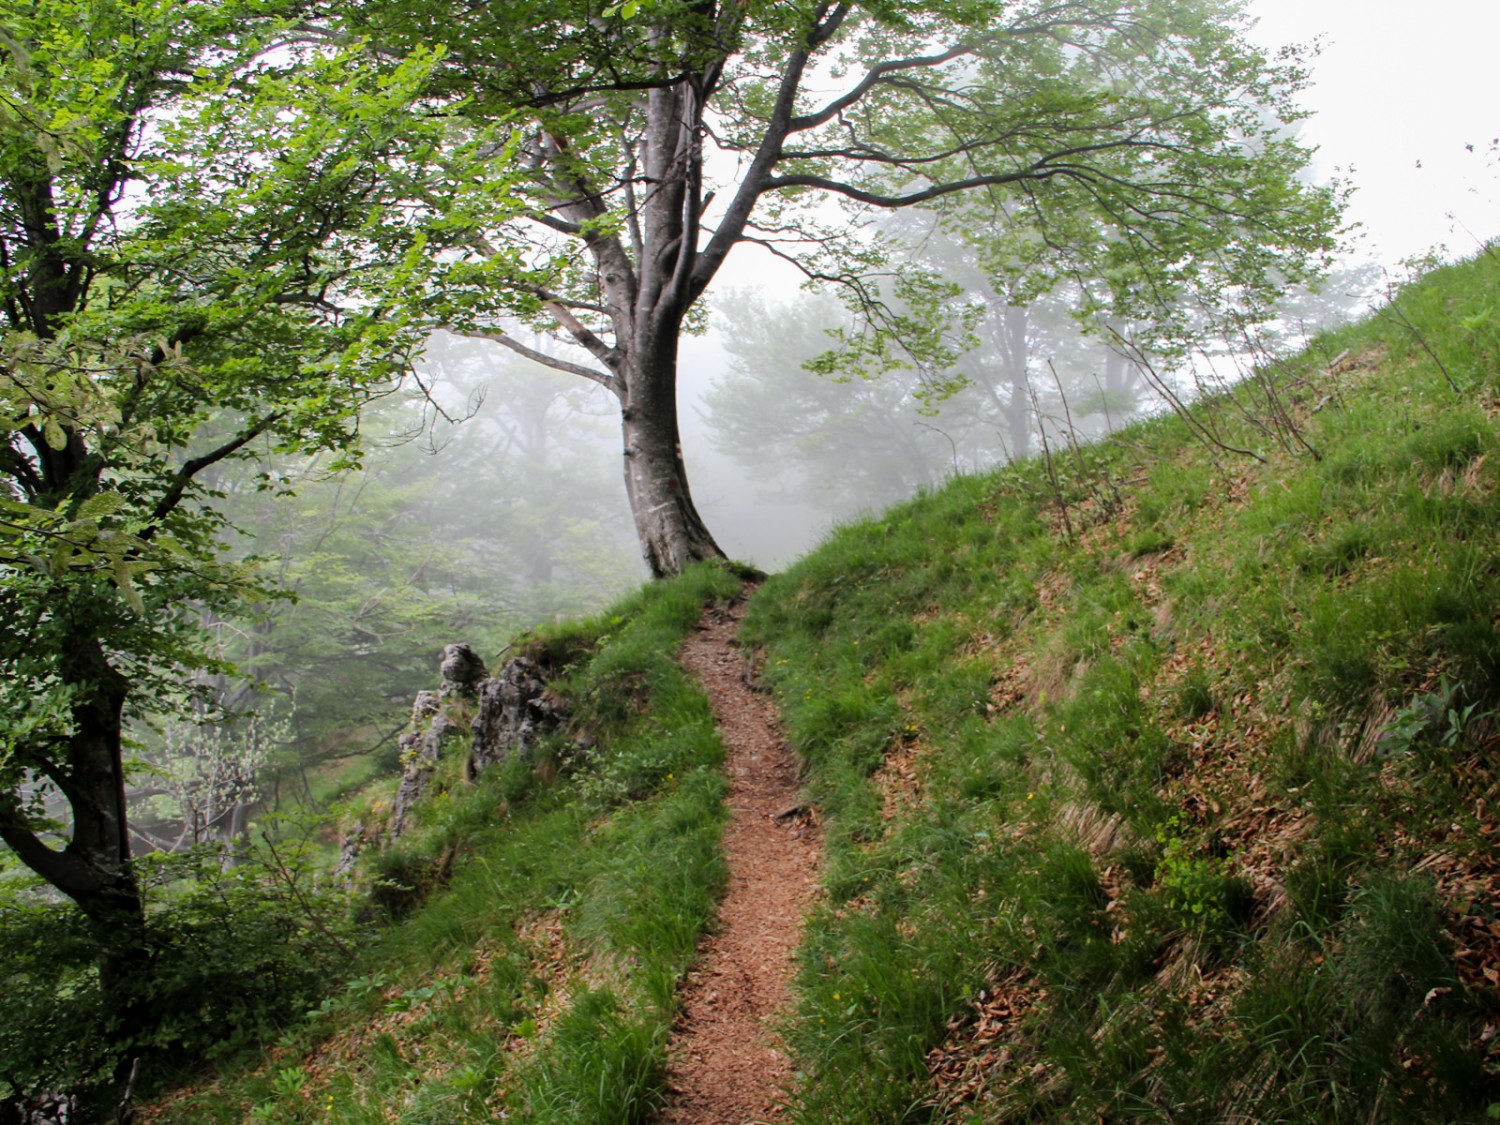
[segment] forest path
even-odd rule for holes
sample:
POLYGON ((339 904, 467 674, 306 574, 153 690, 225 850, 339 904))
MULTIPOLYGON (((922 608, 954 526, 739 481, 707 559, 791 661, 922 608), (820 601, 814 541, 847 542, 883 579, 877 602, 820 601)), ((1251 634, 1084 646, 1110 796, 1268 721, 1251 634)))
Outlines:
POLYGON ((680 652, 680 662, 708 694, 726 750, 731 818, 722 839, 730 880, 719 910, 717 930, 701 943, 698 961, 681 989, 679 1014, 669 1051, 669 1103, 661 1118, 666 1125, 744 1125, 785 1120, 778 1106, 789 1085, 793 1067, 771 1022, 786 1010, 802 919, 816 892, 819 848, 814 827, 805 814, 788 812, 799 803, 798 764, 782 733, 773 697, 751 689, 737 635, 750 587, 729 606, 710 606, 680 652))

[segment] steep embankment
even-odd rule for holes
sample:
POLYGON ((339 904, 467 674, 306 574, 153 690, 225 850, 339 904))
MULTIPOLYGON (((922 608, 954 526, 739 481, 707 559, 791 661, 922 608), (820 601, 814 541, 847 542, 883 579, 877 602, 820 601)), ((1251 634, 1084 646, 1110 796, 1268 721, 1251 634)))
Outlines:
POLYGON ((746 627, 768 647, 767 669, 826 823, 826 896, 803 942, 799 1017, 790 1041, 807 1077, 798 1092, 800 1121, 1012 1121, 1471 1122, 1500 1114, 1500 821, 1496 814, 1496 713, 1500 706, 1500 261, 1490 257, 1428 277, 1369 324, 1327 340, 1196 411, 1192 429, 1174 418, 1137 426, 1107 443, 969 480, 847 529, 761 591, 746 627))

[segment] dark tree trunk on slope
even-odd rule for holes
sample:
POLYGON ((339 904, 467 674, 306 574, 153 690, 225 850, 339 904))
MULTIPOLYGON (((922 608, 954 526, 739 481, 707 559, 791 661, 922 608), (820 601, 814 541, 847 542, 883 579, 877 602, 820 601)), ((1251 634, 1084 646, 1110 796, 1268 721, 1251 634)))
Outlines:
POLYGON ((140 973, 149 965, 144 903, 131 863, 123 762, 123 708, 130 684, 111 664, 98 638, 83 636, 74 638, 61 676, 74 693, 72 715, 74 730, 68 739, 64 765, 48 774, 68 802, 72 822, 70 842, 59 851, 40 839, 14 804, 0 809, 0 835, 28 867, 79 905, 100 947, 100 984, 110 1013, 122 1034, 130 1034, 139 1020, 140 973))
POLYGON ((677 337, 674 331, 655 347, 644 347, 633 351, 622 374, 621 407, 625 486, 643 555, 653 577, 676 575, 693 562, 726 557, 706 527, 693 502, 682 455, 676 408, 677 337))

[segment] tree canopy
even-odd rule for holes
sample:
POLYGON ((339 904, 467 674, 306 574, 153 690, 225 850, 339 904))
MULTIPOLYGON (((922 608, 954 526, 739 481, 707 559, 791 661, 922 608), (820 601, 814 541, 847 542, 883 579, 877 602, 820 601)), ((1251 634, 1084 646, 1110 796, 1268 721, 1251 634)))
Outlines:
POLYGON ((130 867, 124 803, 126 717, 170 709, 190 671, 214 665, 198 626, 201 613, 227 611, 260 594, 251 574, 224 561, 210 470, 267 451, 330 451, 346 461, 356 456, 359 406, 391 386, 425 336, 405 296, 428 288, 433 267, 424 251, 443 214, 505 195, 502 149, 477 192, 444 172, 453 157, 478 175, 486 161, 423 111, 417 97, 434 55, 422 50, 372 68, 362 51, 298 50, 292 8, 236 0, 3 0, 0 4, 0 547, 0 837, 34 870, 81 905, 106 945, 106 990, 119 989, 142 950, 140 894, 130 867), (66 823, 47 818, 46 790, 67 802, 66 823))
POLYGON ((1307 156, 1290 133, 1305 72, 1295 49, 1271 58, 1247 42, 1242 7, 1224 0, 831 2, 521 3, 489 8, 427 0, 415 4, 365 3, 347 11, 344 30, 397 57, 443 43, 424 93, 474 128, 504 122, 516 151, 522 209, 502 225, 475 224, 453 242, 465 286, 446 290, 435 312, 455 331, 485 336, 610 389, 621 402, 627 487, 648 564, 659 574, 720 552, 694 508, 678 449, 675 390, 678 335, 698 325, 697 303, 736 246, 749 242, 796 263, 810 281, 838 284, 866 317, 867 330, 845 333, 841 354, 861 364, 942 366, 964 347, 963 304, 940 273, 903 263, 870 221, 880 210, 932 207, 953 234, 969 240, 998 288, 1024 302, 1067 278, 1085 294, 1085 308, 1150 326, 1153 345, 1171 350, 1200 328, 1204 310, 1261 314, 1282 282, 1315 272, 1333 246, 1340 195, 1302 182, 1307 156), (571 353, 541 357, 492 313, 499 309, 568 343, 571 353))

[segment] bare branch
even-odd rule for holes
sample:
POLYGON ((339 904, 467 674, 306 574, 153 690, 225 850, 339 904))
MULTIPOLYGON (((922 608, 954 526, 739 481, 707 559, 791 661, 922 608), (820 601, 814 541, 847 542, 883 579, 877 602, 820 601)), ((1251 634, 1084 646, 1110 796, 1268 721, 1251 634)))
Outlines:
POLYGON ((546 308, 566 331, 583 347, 613 370, 619 366, 623 360, 623 356, 619 349, 608 345, 573 315, 571 311, 558 301, 547 301, 546 308))
POLYGON ((262 434, 284 416, 280 411, 256 419, 231 440, 208 452, 185 462, 173 476, 167 490, 158 502, 152 514, 151 525, 142 530, 139 537, 144 540, 151 539, 160 521, 172 512, 182 500, 188 486, 198 473, 230 456, 262 434))
POLYGON ((464 331, 448 328, 447 332, 454 336, 497 343, 536 363, 589 380, 607 388, 616 395, 620 395, 620 383, 617 376, 552 356, 523 344, 501 331, 470 330, 464 331))

